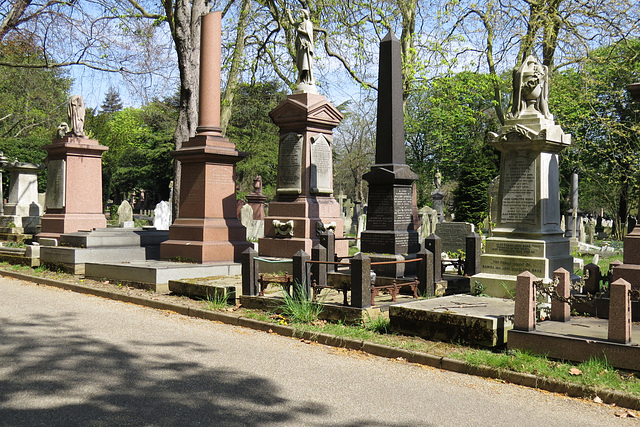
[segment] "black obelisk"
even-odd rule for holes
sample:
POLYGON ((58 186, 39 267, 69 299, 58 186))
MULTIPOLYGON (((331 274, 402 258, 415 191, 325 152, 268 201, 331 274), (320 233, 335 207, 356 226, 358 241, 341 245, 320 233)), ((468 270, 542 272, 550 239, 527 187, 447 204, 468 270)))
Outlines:
MULTIPOLYGON (((419 249, 418 235, 414 228, 412 218, 412 184, 418 177, 405 162, 404 129, 402 83, 401 44, 391 32, 383 40, 380 45, 379 72, 379 90, 377 120, 376 151, 376 164, 363 177, 369 184, 369 192, 366 230, 361 235, 361 250, 366 253, 398 255, 417 253, 419 249)), ((396 275, 402 275, 403 270, 396 270, 396 275)))

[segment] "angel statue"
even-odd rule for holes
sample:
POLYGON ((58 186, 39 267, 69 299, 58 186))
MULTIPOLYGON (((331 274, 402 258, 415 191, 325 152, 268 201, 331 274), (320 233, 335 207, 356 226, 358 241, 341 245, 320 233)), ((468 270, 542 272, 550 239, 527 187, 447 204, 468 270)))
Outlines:
POLYGON ((290 10, 287 10, 287 16, 290 24, 296 26, 297 33, 295 42, 296 54, 296 63, 298 71, 298 81, 297 79, 298 89, 304 90, 304 86, 308 86, 315 87, 315 80, 313 74, 314 37, 313 30, 313 24, 310 19, 310 15, 308 9, 301 9, 302 19, 298 24, 293 19, 290 10))

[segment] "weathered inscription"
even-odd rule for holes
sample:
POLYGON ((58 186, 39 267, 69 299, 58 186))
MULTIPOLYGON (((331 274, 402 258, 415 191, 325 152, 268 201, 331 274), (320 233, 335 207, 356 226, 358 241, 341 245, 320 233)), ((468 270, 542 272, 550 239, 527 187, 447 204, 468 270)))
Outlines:
POLYGON ((442 239, 442 250, 446 252, 456 252, 460 250, 466 251, 466 236, 474 231, 474 225, 469 223, 461 222, 444 222, 436 224, 435 234, 442 239))
POLYGON ((302 151, 303 142, 302 135, 292 132, 282 136, 280 142, 278 164, 278 180, 277 193, 300 194, 302 190, 301 185, 302 151))
POLYGON ((332 152, 330 142, 322 133, 315 137, 311 138, 311 166, 310 189, 311 193, 318 194, 332 194, 332 152))
POLYGON ((501 216, 502 223, 512 223, 535 224, 536 220, 535 206, 536 204, 536 195, 535 186, 536 182, 535 159, 520 156, 506 159, 504 163, 504 170, 502 176, 504 180, 503 187, 503 194, 501 216))
POLYGON ((494 241, 490 239, 486 243, 486 249, 487 253, 502 255, 524 256, 535 257, 544 257, 544 242, 529 242, 507 241, 494 241))
POLYGON ((538 277, 543 277, 546 273, 546 265, 548 260, 539 258, 523 258, 495 255, 482 255, 482 273, 508 275, 517 275, 525 271, 529 271, 530 272, 538 277))
POLYGON ((45 204, 47 209, 62 209, 65 205, 65 190, 66 184, 65 180, 66 174, 65 172, 66 166, 65 160, 61 159, 59 160, 52 160, 48 162, 47 189, 45 204))
POLYGON ((378 186, 370 188, 369 194, 367 222, 367 228, 373 230, 390 230, 407 231, 412 224, 412 191, 410 186, 397 187, 389 186, 378 186))

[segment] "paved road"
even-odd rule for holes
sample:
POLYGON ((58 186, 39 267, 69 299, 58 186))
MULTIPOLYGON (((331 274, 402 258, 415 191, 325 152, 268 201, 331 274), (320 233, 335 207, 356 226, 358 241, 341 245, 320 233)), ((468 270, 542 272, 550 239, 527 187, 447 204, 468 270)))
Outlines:
POLYGON ((614 417, 618 409, 488 380, 339 349, 304 343, 298 340, 195 319, 123 303, 8 279, 0 278, 0 426, 52 425, 57 426, 272 426, 428 426, 574 426, 637 425, 637 420, 614 417))

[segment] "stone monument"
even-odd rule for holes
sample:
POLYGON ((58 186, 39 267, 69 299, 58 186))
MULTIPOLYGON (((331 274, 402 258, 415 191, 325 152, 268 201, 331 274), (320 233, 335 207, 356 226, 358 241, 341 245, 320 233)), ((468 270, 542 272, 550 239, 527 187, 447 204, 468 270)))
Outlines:
MULTIPOLYGON (((270 112, 270 117, 280 129, 280 136, 276 195, 269 205, 269 211, 264 226, 264 238, 258 239, 260 256, 291 257, 301 249, 309 255, 313 246, 319 244, 318 230, 324 230, 326 225, 336 222, 335 237, 343 237, 343 221, 340 214, 340 206, 333 196, 332 132, 344 116, 324 96, 317 94, 311 64, 313 49, 313 28, 309 28, 308 13, 303 12, 305 19, 297 26, 298 36, 296 41, 299 78, 296 90, 270 112)), ((335 244, 335 251, 340 256, 348 255, 348 241, 338 240, 335 244)))
POLYGON ((253 183, 254 191, 246 196, 247 202, 251 207, 253 211, 253 220, 264 220, 265 217, 264 206, 267 197, 262 194, 262 179, 260 175, 257 175, 254 179, 253 183))
MULTIPOLYGON (((361 252, 376 254, 371 258, 380 261, 400 260, 405 258, 407 254, 416 254, 419 250, 418 234, 413 224, 412 183, 418 178, 405 162, 404 129, 402 86, 401 44, 390 31, 380 44, 379 71, 379 92, 378 103, 375 164, 363 177, 369 184, 367 219, 366 228, 361 237, 361 252)), ((404 264, 397 264, 385 269, 382 275, 404 276, 404 264)))
POLYGON ((481 273, 473 276, 472 281, 480 282, 485 288, 484 292, 492 296, 505 297, 515 288, 517 275, 526 270, 540 278, 553 279, 553 271, 562 267, 571 272, 572 264, 568 239, 563 236, 559 201, 559 174, 558 153, 570 145, 571 139, 555 122, 548 109, 548 69, 530 55, 519 68, 514 70, 512 108, 499 134, 492 134, 492 144, 502 152, 498 206, 497 225, 491 237, 487 239, 485 252, 482 256, 481 273))
POLYGON ((173 153, 174 158, 181 162, 179 214, 169 229, 169 239, 161 244, 161 259, 187 260, 198 263, 239 261, 241 252, 252 245, 246 241, 246 232, 236 215, 235 164, 247 155, 237 150, 234 144, 222 136, 220 125, 221 12, 213 12, 202 16, 200 60, 199 109, 199 123, 195 136, 184 142, 182 147, 173 153))
POLYGON ((106 218, 103 211, 102 190, 102 154, 109 148, 98 144, 97 140, 88 139, 84 133, 85 106, 81 96, 75 95, 69 99, 68 110, 69 122, 73 125, 72 130, 68 131, 48 145, 42 148, 47 151, 47 180, 46 213, 41 219, 41 232, 37 235, 37 239, 49 238, 58 239, 61 234, 106 227, 106 218))
POLYGON ((6 171, 10 173, 10 183, 8 201, 4 206, 4 210, 2 215, 0 215, 0 233, 7 238, 11 238, 7 235, 13 235, 14 240, 17 236, 28 234, 36 234, 40 225, 40 217, 42 213, 42 207, 39 203, 38 198, 38 189, 37 174, 41 168, 39 165, 15 161, 10 163, 6 167, 6 171))

